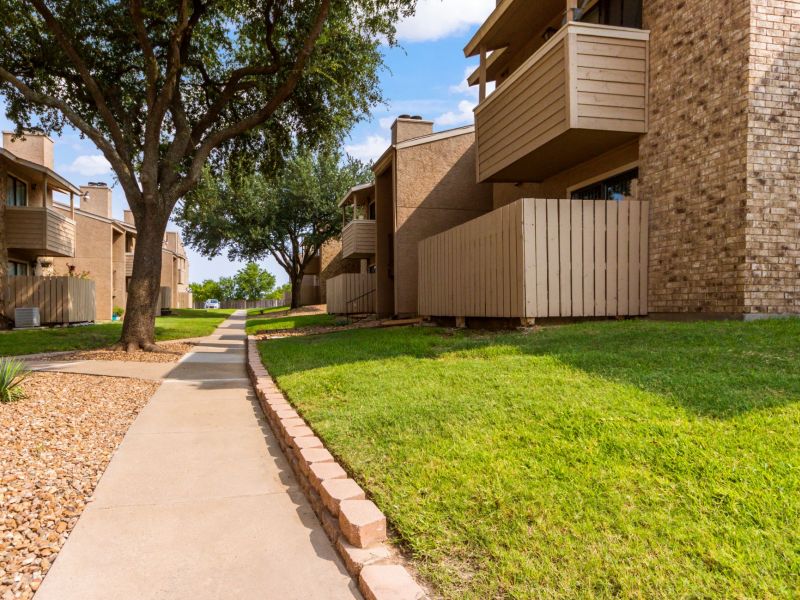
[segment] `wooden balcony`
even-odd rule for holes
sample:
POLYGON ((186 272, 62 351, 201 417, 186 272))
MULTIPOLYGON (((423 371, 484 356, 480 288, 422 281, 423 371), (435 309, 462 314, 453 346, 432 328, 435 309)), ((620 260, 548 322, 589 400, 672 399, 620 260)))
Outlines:
POLYGON ((478 179, 482 182, 512 182, 539 181, 609 150, 646 132, 648 122, 648 31, 572 22, 564 26, 476 108, 478 179))
POLYGON ((130 252, 125 254, 125 276, 128 277, 132 276, 133 268, 134 257, 134 253, 130 252))
POLYGON ((648 314, 648 203, 640 201, 604 201, 557 199, 522 199, 474 220, 422 241, 419 250, 419 314, 429 316, 535 319, 547 317, 606 317, 648 314))
POLYGON ((376 220, 353 220, 343 229, 342 236, 342 254, 343 258, 361 259, 370 258, 375 254, 376 248, 376 220))
POLYGON ((73 220, 65 216, 55 209, 50 207, 6 207, 5 212, 6 223, 7 245, 9 249, 27 254, 32 258, 40 256, 65 257, 74 257, 76 225, 73 220))

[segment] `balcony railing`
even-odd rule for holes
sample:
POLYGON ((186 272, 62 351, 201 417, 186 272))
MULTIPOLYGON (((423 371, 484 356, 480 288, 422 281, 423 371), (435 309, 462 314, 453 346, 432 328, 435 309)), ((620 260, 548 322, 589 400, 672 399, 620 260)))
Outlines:
POLYGON ((132 276, 133 268, 134 257, 134 253, 129 252, 125 254, 125 276, 128 277, 132 276))
POLYGON ((6 222, 7 248, 26 252, 34 257, 39 256, 74 257, 76 224, 73 220, 65 216, 55 209, 50 207, 5 207, 6 222))
POLYGON ((607 151, 647 131, 648 44, 649 31, 573 22, 566 25, 540 48, 475 109, 479 181, 538 181, 607 151))
POLYGON ((346 225, 342 233, 342 254, 343 258, 363 259, 372 257, 375 253, 376 249, 376 220, 355 220, 346 225))

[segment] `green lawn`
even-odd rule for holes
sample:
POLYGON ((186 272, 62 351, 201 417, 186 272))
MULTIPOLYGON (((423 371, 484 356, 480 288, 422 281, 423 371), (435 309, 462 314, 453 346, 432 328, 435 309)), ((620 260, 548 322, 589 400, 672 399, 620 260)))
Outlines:
POLYGON ((299 329, 316 326, 331 326, 342 320, 334 315, 322 314, 313 314, 315 315, 291 316, 264 316, 264 318, 253 318, 252 316, 248 318, 246 328, 247 334, 256 334, 263 331, 271 331, 285 329, 299 329))
MULTIPOLYGON (((92 349, 110 345, 118 341, 121 331, 121 323, 104 323, 77 327, 24 330, 0 332, 0 356, 9 356, 58 351, 92 349)), ((205 336, 209 334, 234 311, 231 310, 173 309, 173 315, 168 317, 157 317, 156 322, 156 339, 161 341, 205 336)))
POLYGON ((373 329, 261 342, 264 363, 304 416, 388 516, 396 536, 424 577, 446 598, 705 597, 796 597, 800 578, 800 320, 749 323, 675 324, 641 321, 591 323, 541 329, 533 333, 471 333, 429 328, 373 329))
POLYGON ((275 314, 274 313, 286 312, 290 310, 290 307, 286 306, 281 307, 267 308, 263 309, 259 308, 247 309, 247 317, 275 314))

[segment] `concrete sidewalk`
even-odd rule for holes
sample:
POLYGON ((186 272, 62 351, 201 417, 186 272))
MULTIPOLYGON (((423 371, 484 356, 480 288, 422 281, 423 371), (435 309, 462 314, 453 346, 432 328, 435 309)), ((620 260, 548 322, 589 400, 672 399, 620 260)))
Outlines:
POLYGON ((265 420, 246 376, 244 361, 244 311, 238 311, 168 374, 163 384, 133 424, 98 485, 93 501, 88 505, 39 590, 36 600, 245 599, 320 599, 359 598, 358 592, 306 501, 265 420))

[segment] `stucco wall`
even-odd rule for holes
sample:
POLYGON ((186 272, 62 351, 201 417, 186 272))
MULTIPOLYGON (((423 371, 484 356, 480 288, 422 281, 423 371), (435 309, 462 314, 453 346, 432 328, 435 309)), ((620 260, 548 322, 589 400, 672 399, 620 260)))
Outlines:
POLYGON ((53 258, 53 264, 55 275, 65 275, 68 271, 68 265, 75 265, 77 273, 88 272, 88 277, 95 282, 96 314, 96 320, 110 320, 114 303, 113 295, 112 266, 112 227, 110 223, 76 212, 75 216, 76 226, 75 258, 53 258))
POLYGON ((418 242, 426 238, 473 219, 492 210, 492 185, 476 184, 474 134, 470 133, 397 150, 396 161, 395 242, 395 313, 403 315, 417 313, 418 242))
POLYGON ((644 27, 651 30, 649 100, 650 118, 648 135, 641 137, 639 195, 651 202, 649 306, 651 313, 678 312, 742 313, 744 306, 745 235, 744 218, 747 202, 746 166, 749 6, 750 0, 687 0, 677 11, 674 0, 648 0, 644 6, 644 27))
POLYGON ((752 0, 751 10, 749 106, 748 114, 750 129, 747 141, 748 160, 747 181, 749 196, 746 212, 746 246, 747 262, 745 273, 744 312, 749 313, 800 313, 800 202, 798 198, 800 160, 800 91, 797 86, 800 69, 800 1, 752 0))
POLYGON ((361 260, 343 259, 341 252, 342 248, 340 239, 334 239, 323 245, 320 251, 321 262, 320 267, 320 303, 327 303, 327 281, 332 278, 344 273, 357 273, 361 272, 361 260))

